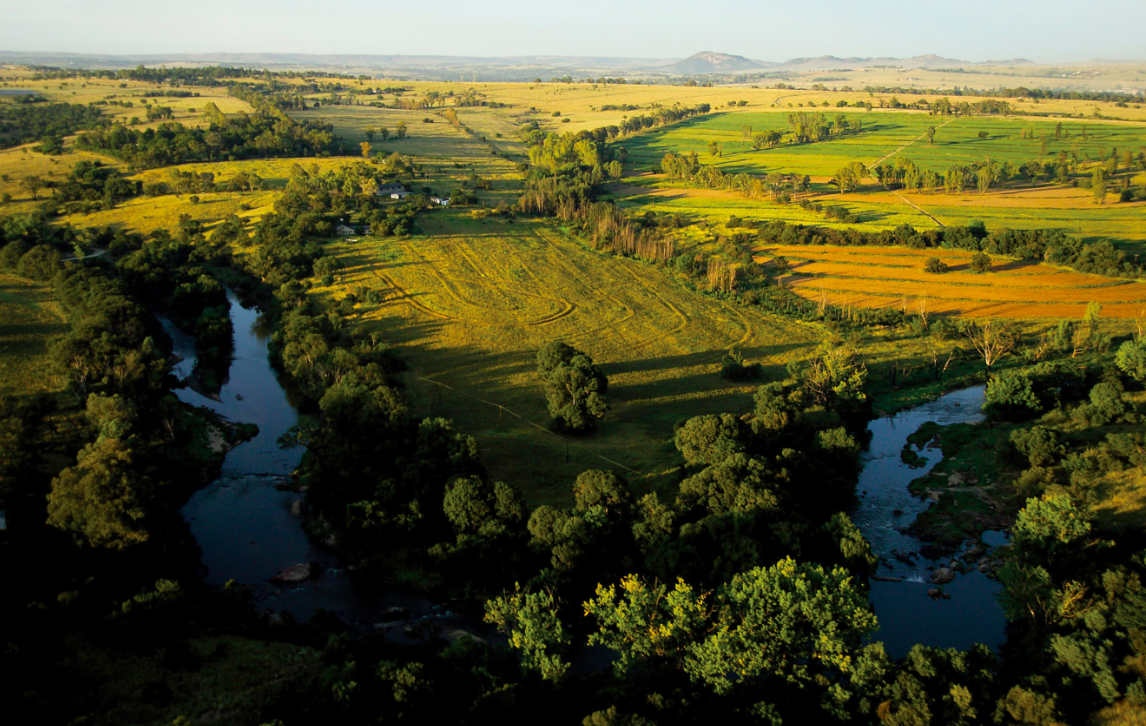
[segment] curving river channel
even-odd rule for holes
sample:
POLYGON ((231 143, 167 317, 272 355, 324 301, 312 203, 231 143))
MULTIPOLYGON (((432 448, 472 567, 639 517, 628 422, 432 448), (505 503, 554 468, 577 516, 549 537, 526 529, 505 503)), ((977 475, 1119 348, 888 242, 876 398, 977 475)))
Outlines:
MULTIPOLYGON (((354 629, 371 630, 388 608, 405 607, 411 620, 433 619, 448 628, 482 629, 480 624, 461 618, 417 594, 394 589, 383 594, 366 596, 356 587, 335 552, 313 541, 303 530, 299 514, 302 495, 285 489, 289 476, 301 459, 302 449, 281 449, 276 441, 298 421, 298 414, 269 363, 267 344, 271 331, 257 309, 244 307, 233 293, 228 292, 235 347, 228 379, 215 400, 186 387, 175 392, 182 402, 211 409, 231 421, 258 425, 258 435, 228 452, 218 478, 194 494, 181 510, 201 550, 208 584, 221 585, 232 579, 253 589, 259 608, 289 613, 304 622, 320 608, 333 612, 354 629), (270 579, 283 569, 301 563, 314 563, 318 575, 300 584, 275 584, 270 579)), ((165 319, 159 318, 181 360, 173 371, 182 380, 191 374, 195 364, 194 340, 165 319)))
MULTIPOLYGON (((912 468, 900 458, 908 437, 930 420, 941 425, 982 422, 983 385, 956 391, 909 410, 872 421, 868 428, 872 434, 870 446, 863 456, 864 465, 857 488, 859 501, 851 516, 880 558, 877 577, 889 579, 873 581, 870 594, 881 628, 872 640, 882 640, 890 656, 901 657, 916 643, 937 647, 965 649, 978 642, 997 649, 1005 639, 1005 618, 997 598, 1002 586, 975 567, 981 553, 974 550, 938 560, 925 558, 918 554, 925 544, 905 531, 932 502, 909 493, 908 484, 930 472, 943 458, 940 449, 927 447, 919 455, 928 461, 922 468, 912 468), (948 599, 934 599, 927 593, 936 587, 929 579, 934 570, 953 564, 969 570, 941 588, 948 599)), ((984 549, 1006 543, 1002 532, 987 532, 980 547, 984 549)))
MULTIPOLYGON (((299 518, 300 495, 283 487, 302 456, 300 449, 282 450, 276 442, 297 421, 298 415, 268 361, 267 343, 270 332, 258 310, 242 306, 233 293, 228 293, 235 334, 235 354, 228 380, 215 400, 184 387, 175 394, 187 404, 206 407, 231 421, 258 424, 259 435, 228 452, 218 478, 192 496, 182 511, 201 549, 208 584, 221 585, 232 579, 253 588, 260 608, 288 612, 302 622, 322 607, 358 630, 370 630, 385 610, 397 606, 408 609, 410 620, 435 619, 445 629, 458 628, 490 634, 478 621, 456 615, 416 594, 394 589, 381 595, 364 595, 354 584, 335 553, 308 538, 299 518), (297 585, 274 584, 269 580, 282 569, 300 563, 317 563, 319 576, 297 585)), ((930 502, 910 495, 907 484, 930 471, 943 456, 936 448, 921 452, 928 460, 925 467, 912 469, 899 458, 907 437, 928 420, 943 424, 981 421, 982 386, 955 392, 918 407, 870 423, 872 437, 858 486, 859 502, 851 516, 881 558, 879 576, 901 581, 873 581, 870 595, 882 628, 873 638, 883 641, 890 656, 903 656, 914 643, 962 649, 979 642, 996 648, 1004 641, 1004 617, 995 597, 1001 586, 973 567, 942 588, 950 598, 935 600, 928 596, 930 571, 952 562, 926 559, 917 555, 923 543, 903 531, 930 502)), ((181 360, 175 367, 176 376, 185 379, 195 366, 194 340, 160 317, 181 360)), ((998 533, 987 533, 986 545, 1002 544, 998 533)))

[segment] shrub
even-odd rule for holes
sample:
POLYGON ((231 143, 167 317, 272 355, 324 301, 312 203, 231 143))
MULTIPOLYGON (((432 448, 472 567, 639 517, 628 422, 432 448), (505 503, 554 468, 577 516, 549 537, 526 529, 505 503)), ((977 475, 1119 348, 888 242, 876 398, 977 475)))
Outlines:
POLYGON ((759 363, 745 364, 743 356, 738 350, 732 349, 722 358, 720 375, 726 381, 741 381, 760 377, 761 368, 759 363))
POLYGON ((970 265, 972 270, 978 273, 982 273, 989 272, 991 268, 991 259, 989 255, 983 252, 978 252, 972 257, 970 265))
POLYGON ((1004 373, 994 378, 987 384, 985 409, 990 416, 1011 420, 1025 420, 1042 412, 1042 405, 1035 393, 1033 384, 1030 374, 1024 370, 1004 373))
POLYGON ((949 268, 939 257, 930 257, 926 262, 924 268, 926 272, 934 274, 941 274, 947 272, 949 268))
POLYGON ((1010 442, 1017 452, 1027 459, 1031 467, 1046 467, 1051 466, 1065 454, 1065 448, 1060 442, 1056 431, 1042 426, 1035 426, 1030 429, 1012 431, 1010 442))

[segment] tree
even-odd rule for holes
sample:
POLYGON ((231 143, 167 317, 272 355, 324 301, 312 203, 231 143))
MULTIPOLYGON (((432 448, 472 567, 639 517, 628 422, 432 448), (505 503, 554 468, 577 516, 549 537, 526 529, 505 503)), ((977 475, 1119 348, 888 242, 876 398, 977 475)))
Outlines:
POLYGON ((391 131, 385 126, 381 126, 378 130, 379 135, 383 141, 387 140, 389 138, 391 131))
POLYGON ((829 407, 840 401, 863 401, 866 397, 863 390, 867 375, 867 369, 856 350, 849 345, 837 345, 826 341, 800 373, 800 384, 815 403, 829 407))
POLYGON ((542 349, 537 355, 538 373, 545 385, 549 413, 566 429, 576 432, 588 432, 596 426, 597 421, 605 416, 609 409, 609 403, 606 396, 608 381, 589 355, 563 343, 554 342, 542 349))
POLYGON ((558 615, 558 603, 550 591, 532 592, 524 591, 516 584, 515 590, 486 602, 484 620, 509 636, 510 646, 522 652, 522 670, 539 673, 543 679, 557 682, 563 679, 570 665, 563 657, 571 641, 558 615))
POLYGON ((826 571, 823 567, 787 558, 768 568, 758 567, 737 575, 718 592, 717 618, 710 636, 689 648, 684 668, 693 679, 709 686, 718 694, 727 694, 738 681, 770 676, 796 684, 809 684, 824 672, 847 673, 864 638, 879 627, 875 616, 851 574, 839 567, 826 571))
POLYGON ((1106 187, 1105 174, 1103 167, 1099 166, 1094 169, 1092 180, 1092 191, 1095 202, 1100 205, 1104 203, 1107 191, 1106 187))
POLYGON ((589 645, 602 645, 619 654, 613 666, 618 677, 622 677, 639 664, 647 664, 654 660, 665 660, 671 667, 680 668, 687 650, 704 632, 709 613, 708 593, 699 593, 680 578, 671 590, 658 582, 648 583, 635 575, 627 575, 621 579, 619 587, 597 585, 596 596, 583 604, 585 614, 596 619, 599 630, 589 635, 589 645))
POLYGON ((1118 367, 1124 373, 1139 382, 1146 382, 1146 339, 1139 337, 1138 339, 1124 342, 1119 348, 1115 357, 1115 362, 1118 367))
POLYGON ((407 126, 404 121, 400 121, 396 126, 395 134, 398 139, 404 139, 407 134, 407 126))
POLYGON ((1033 563, 1046 563, 1048 567, 1090 533, 1091 525, 1088 512, 1074 503, 1067 494, 1048 494, 1038 499, 1030 498, 1017 517, 1013 530, 1013 542, 1022 560, 1033 563))
POLYGON ((372 147, 369 142, 361 142, 360 145, 361 153, 364 159, 369 159, 370 157, 372 147))
POLYGON ((868 171, 865 165, 860 162, 851 162, 846 165, 837 171, 835 176, 831 179, 830 183, 836 185, 840 193, 844 193, 853 191, 859 187, 864 177, 868 175, 868 171))
POLYGON ((38 192, 46 185, 41 177, 34 175, 25 176, 21 181, 21 186, 28 191, 34 200, 38 199, 38 192))
POLYGON ((473 534, 485 536, 501 535, 512 528, 520 529, 526 520, 527 510, 520 491, 510 485, 500 482, 489 484, 477 476, 459 478, 447 486, 442 508, 457 534, 473 534))
POLYGON ((1078 354, 1094 348, 1107 348, 1110 343, 1109 337, 1102 334, 1101 329, 1101 304, 1096 301, 1089 302, 1085 311, 1083 321, 1073 326, 1071 333, 1072 358, 1077 357, 1078 354))
POLYGON ((988 381, 985 394, 985 408, 991 415, 1014 421, 1026 419, 1041 413, 1043 406, 1035 392, 1032 378, 1026 370, 1005 372, 988 381))
POLYGON ((95 547, 119 550, 148 540, 148 533, 144 526, 145 506, 149 492, 148 483, 133 471, 133 452, 117 438, 102 438, 84 447, 78 455, 76 465, 63 470, 53 481, 48 500, 48 524, 72 532, 79 540, 95 547))
POLYGON ((939 257, 931 257, 927 259, 924 269, 926 273, 937 274, 946 273, 949 268, 939 257))
POLYGON ((691 417, 676 433, 674 437, 676 448, 680 451, 689 466, 705 466, 718 463, 732 454, 745 452, 746 427, 741 419, 733 414, 709 415, 691 417))
POLYGON ((368 142, 373 142, 375 135, 375 129, 368 129, 364 132, 368 142))
POLYGON ((970 264, 970 266, 973 271, 977 273, 983 273, 991 271, 991 258, 986 252, 978 252, 973 255, 970 264))
POLYGON ((933 146, 936 133, 936 128, 933 126, 929 126, 927 130, 928 146, 933 146))
POLYGON ((715 141, 710 141, 707 145, 707 149, 710 155, 716 157, 721 155, 721 148, 719 143, 715 141))
POLYGON ((984 361, 986 370, 986 376, 990 378, 992 366, 1000 359, 1012 351, 1018 343, 1018 334, 1011 322, 1000 319, 964 319, 961 323, 961 332, 967 337, 984 361))

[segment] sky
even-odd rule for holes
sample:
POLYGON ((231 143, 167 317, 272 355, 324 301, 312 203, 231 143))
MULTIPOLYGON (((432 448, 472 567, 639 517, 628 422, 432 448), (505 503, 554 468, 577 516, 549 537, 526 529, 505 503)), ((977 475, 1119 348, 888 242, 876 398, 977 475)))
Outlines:
POLYGON ((577 2, 502 0, 439 0, 424 2, 373 0, 70 0, 0 0, 0 50, 68 52, 91 54, 150 54, 228 52, 500 56, 535 55, 682 58, 702 50, 726 52, 769 62, 824 55, 907 57, 929 53, 970 61, 1022 58, 1048 63, 1095 59, 1145 59, 1146 2, 1139 0, 918 0, 914 3, 892 0, 823 0, 813 3, 765 0, 581 0, 577 2))

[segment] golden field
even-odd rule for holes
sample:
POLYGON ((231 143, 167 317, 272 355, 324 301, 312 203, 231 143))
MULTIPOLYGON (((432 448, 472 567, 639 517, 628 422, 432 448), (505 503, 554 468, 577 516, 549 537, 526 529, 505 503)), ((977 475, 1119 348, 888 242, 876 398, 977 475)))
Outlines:
POLYGON ((914 313, 923 298, 930 312, 977 316, 1020 318, 1080 318, 1090 301, 1101 302, 1104 317, 1135 318, 1146 308, 1146 283, 1085 274, 1028 261, 994 258, 992 272, 975 273, 970 270, 971 252, 952 250, 915 250, 900 248, 805 246, 769 246, 758 248, 760 262, 779 255, 789 260, 793 274, 782 279, 785 286, 803 297, 842 306, 878 307, 903 307, 914 313), (925 273, 925 261, 938 256, 950 269, 944 274, 925 273))

